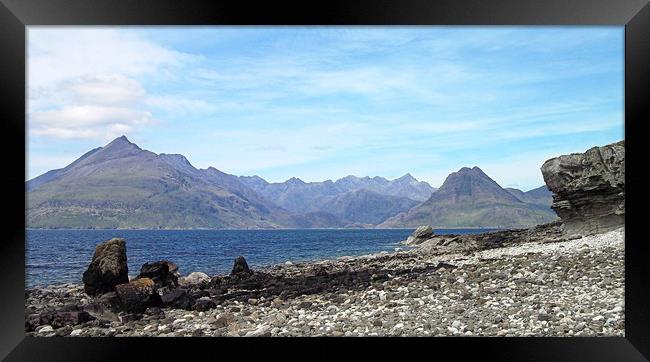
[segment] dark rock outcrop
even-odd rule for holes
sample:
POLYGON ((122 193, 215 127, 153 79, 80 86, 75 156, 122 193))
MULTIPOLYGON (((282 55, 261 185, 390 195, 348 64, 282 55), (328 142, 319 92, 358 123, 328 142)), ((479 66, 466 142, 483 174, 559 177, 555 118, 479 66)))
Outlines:
POLYGON ((124 284, 117 285, 115 288, 116 294, 120 301, 119 310, 129 313, 142 313, 149 307, 158 307, 162 305, 162 302, 160 296, 156 291, 154 281, 148 278, 140 278, 124 284))
POLYGON ((456 234, 434 235, 429 239, 417 245, 419 250, 424 253, 429 253, 437 255, 451 253, 469 254, 481 250, 519 245, 523 243, 539 242, 544 243, 550 243, 566 241, 572 239, 562 233, 563 226, 560 220, 536 226, 531 228, 521 229, 510 229, 474 234, 456 234))
POLYGON ((238 276, 244 276, 252 274, 252 272, 249 268, 248 264, 243 256, 239 256, 235 259, 233 268, 231 274, 233 276, 237 275, 238 276))
POLYGON ((570 235, 586 235, 604 232, 615 229, 624 225, 625 207, 625 153, 624 140, 616 143, 600 147, 593 147, 585 152, 561 156, 548 160, 542 165, 541 169, 545 182, 554 195, 552 207, 561 219, 565 227, 565 232, 570 235))
POLYGON ((137 278, 149 278, 153 280, 157 288, 164 287, 174 287, 178 286, 178 278, 179 274, 177 265, 167 260, 160 260, 162 261, 151 262, 143 264, 141 268, 140 273, 137 278))
POLYGON ((112 291, 116 285, 129 282, 126 251, 126 244, 124 239, 114 238, 97 245, 91 262, 87 269, 83 274, 84 291, 90 295, 95 295, 112 291))
POLYGON ((194 304, 195 300, 190 294, 189 296, 188 290, 184 288, 176 288, 167 293, 163 294, 161 297, 162 304, 166 307, 170 307, 180 309, 190 310, 194 304))

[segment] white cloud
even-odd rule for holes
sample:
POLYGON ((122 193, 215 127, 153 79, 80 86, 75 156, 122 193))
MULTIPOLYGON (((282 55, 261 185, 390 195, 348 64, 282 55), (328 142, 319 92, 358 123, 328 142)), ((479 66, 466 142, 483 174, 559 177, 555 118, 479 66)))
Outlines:
POLYGON ((145 38, 126 31, 107 28, 57 28, 29 27, 28 32, 28 131, 30 135, 60 138, 94 139, 105 140, 135 130, 138 126, 151 123, 152 119, 146 91, 137 77, 148 76, 159 78, 169 67, 177 67, 196 59, 196 57, 165 48, 145 38))
POLYGON ((28 125, 32 135, 71 139, 69 138, 85 139, 89 138, 100 139, 108 139, 129 132, 139 125, 150 123, 152 119, 151 113, 144 109, 139 104, 145 94, 144 89, 134 80, 118 74, 101 74, 76 79, 59 84, 57 91, 66 95, 68 101, 57 107, 33 110, 28 116, 28 125))
POLYGON ((138 101, 145 95, 145 91, 140 84, 136 81, 119 74, 99 74, 94 76, 77 79, 69 84, 69 89, 74 95, 77 101, 81 103, 101 104, 112 105, 121 105, 130 104, 138 101))
POLYGON ((76 27, 70 28, 28 27, 28 81, 30 87, 37 87, 48 86, 59 82, 91 75, 118 72, 127 76, 132 76, 144 74, 157 74, 161 68, 181 65, 197 57, 166 48, 134 33, 106 27, 76 27))

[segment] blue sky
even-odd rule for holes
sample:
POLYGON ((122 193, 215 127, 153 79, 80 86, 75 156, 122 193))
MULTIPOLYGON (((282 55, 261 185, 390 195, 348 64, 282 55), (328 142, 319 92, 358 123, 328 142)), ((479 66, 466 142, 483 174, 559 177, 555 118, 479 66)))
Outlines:
POLYGON ((213 167, 238 175, 258 175, 270 181, 283 181, 294 176, 307 181, 321 181, 350 175, 395 178, 407 173, 439 187, 448 174, 464 166, 479 166, 502 186, 527 190, 544 184, 539 167, 548 158, 624 139, 623 85, 624 27, 417 27, 28 27, 28 65, 27 180, 70 163, 85 152, 123 134, 143 148, 158 153, 181 153, 197 168, 213 167))

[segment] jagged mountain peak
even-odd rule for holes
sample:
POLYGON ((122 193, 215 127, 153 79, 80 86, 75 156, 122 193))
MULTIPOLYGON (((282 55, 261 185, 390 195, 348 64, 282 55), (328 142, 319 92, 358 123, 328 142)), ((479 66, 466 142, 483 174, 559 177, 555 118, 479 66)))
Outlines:
POLYGON ((135 148, 139 150, 141 150, 141 148, 137 145, 136 144, 131 142, 126 136, 123 135, 117 138, 116 138, 105 146, 104 145, 103 149, 125 148, 135 148))
POLYGON ((299 178, 295 177, 293 177, 284 182, 289 185, 303 185, 307 183, 305 182, 299 178))
POLYGON ((398 178, 393 180, 392 182, 396 183, 405 184, 417 185, 420 181, 418 180, 409 173, 406 173, 406 174, 398 178))
POLYGON ((506 199, 512 201, 519 201, 514 195, 500 187, 497 182, 492 179, 479 168, 475 166, 474 168, 463 167, 456 172, 449 174, 440 188, 434 193, 439 195, 448 194, 454 194, 460 196, 470 196, 482 194, 485 195, 490 195, 490 198, 497 198, 506 199))

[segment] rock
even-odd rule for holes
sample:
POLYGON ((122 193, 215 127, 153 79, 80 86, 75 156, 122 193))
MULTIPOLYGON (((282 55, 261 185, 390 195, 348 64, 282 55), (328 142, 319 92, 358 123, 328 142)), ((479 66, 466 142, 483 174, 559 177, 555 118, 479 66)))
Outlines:
POLYGON ((252 274, 252 272, 249 268, 247 263, 244 257, 242 256, 238 256, 235 260, 231 275, 235 276, 233 275, 243 276, 252 274))
POLYGON ((432 238, 433 236, 433 230, 431 226, 420 226, 410 235, 404 243, 406 245, 417 245, 422 243, 432 238))
POLYGON ((54 331, 53 327, 49 325, 46 325, 41 327, 37 330, 38 335, 39 334, 45 334, 54 332, 54 331))
POLYGON ((214 308, 218 305, 215 302, 209 299, 205 299, 201 298, 196 301, 194 305, 193 309, 197 311, 206 311, 214 308))
POLYGON ((91 262, 83 275, 84 290, 89 295, 96 295, 114 290, 115 286, 119 284, 128 283, 128 271, 126 251, 126 244, 124 239, 113 238, 96 246, 91 262))
POLYGON ((231 313, 226 312, 219 315, 219 316, 214 323, 214 327, 219 328, 226 327, 235 322, 235 316, 231 313))
POLYGON ((165 313, 164 310, 158 307, 148 307, 144 312, 145 315, 153 316, 164 317, 165 313))
POLYGON ((46 311, 39 314, 30 315, 26 321, 26 330, 31 331, 35 330, 42 325, 49 325, 55 328, 60 328, 66 326, 72 326, 85 323, 95 319, 87 311, 46 311))
POLYGON ((55 336, 61 337, 68 336, 72 331, 72 327, 70 326, 63 326, 65 327, 58 328, 55 332, 55 336))
POLYGON ((176 264, 166 260, 159 261, 143 264, 141 268, 140 273, 136 278, 148 278, 154 281, 154 282, 158 288, 165 287, 173 287, 178 286, 178 268, 176 264))
POLYGON ((561 219, 568 235, 589 235, 609 231, 624 226, 625 206, 625 153, 624 140, 620 142, 600 147, 591 148, 584 153, 565 155, 548 160, 541 167, 542 174, 548 187, 554 193, 552 207, 561 219))
POLYGON ((179 279, 179 284, 185 286, 191 286, 200 285, 208 283, 211 279, 207 274, 200 272, 193 272, 188 275, 179 279))
POLYGON ((267 325, 262 325, 258 327, 255 330, 247 332, 245 335, 247 337, 256 337, 263 336, 269 334, 271 330, 271 326, 267 325))
POLYGON ((191 310, 195 302, 193 297, 189 294, 187 289, 181 288, 175 288, 169 292, 162 295, 161 300, 162 304, 166 307, 170 307, 180 309, 191 310))
POLYGON ((433 234, 433 230, 431 226, 420 226, 412 233, 412 237, 413 236, 420 239, 425 238, 430 238, 433 234))
POLYGON ((129 313, 131 314, 126 314, 121 316, 120 318, 122 323, 126 323, 134 321, 141 320, 143 317, 143 315, 139 313, 129 313))
POLYGON ((152 306, 156 307, 161 306, 162 303, 160 295, 155 291, 155 284, 153 280, 149 278, 140 278, 130 282, 118 285, 115 288, 116 293, 120 303, 118 308, 122 311, 130 313, 143 313, 147 308, 152 306))
POLYGON ((70 332, 69 336, 78 336, 82 334, 83 330, 81 329, 75 329, 70 332))

